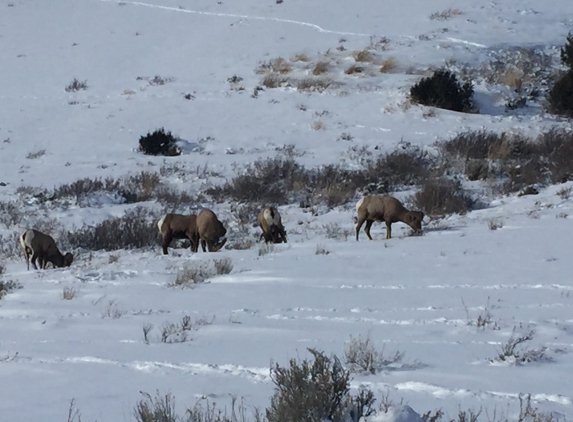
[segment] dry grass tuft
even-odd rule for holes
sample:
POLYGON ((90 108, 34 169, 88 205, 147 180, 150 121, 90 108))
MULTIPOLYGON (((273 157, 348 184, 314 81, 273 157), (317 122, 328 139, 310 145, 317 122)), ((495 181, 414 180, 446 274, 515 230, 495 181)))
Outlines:
POLYGON ((395 69, 397 67, 397 63, 395 59, 391 57, 388 58, 382 61, 380 68, 380 72, 383 73, 388 73, 395 69))
POLYGON ((325 128, 325 126, 323 122, 319 120, 316 120, 312 122, 311 127, 312 130, 324 130, 325 128))
POLYGON ((282 86, 287 82, 288 82, 288 78, 279 74, 275 73, 270 73, 265 75, 261 83, 267 88, 278 88, 282 86))
POLYGON ((290 61, 295 62, 307 62, 310 60, 308 56, 304 53, 297 53, 290 58, 290 61))
POLYGON ((357 62, 371 62, 375 59, 371 52, 366 49, 362 49, 364 50, 360 50, 354 51, 352 52, 352 56, 355 60, 357 62))
POLYGON ((70 300, 74 299, 77 295, 78 294, 78 290, 72 287, 67 287, 67 286, 63 288, 62 295, 62 299, 65 300, 70 300))
POLYGON ((314 75, 320 75, 327 72, 329 68, 329 63, 325 61, 320 61, 315 64, 315 65, 312 71, 313 76, 314 75))
POLYGON ((511 66, 502 73, 499 77, 499 82, 518 91, 520 90, 523 83, 524 73, 523 71, 515 66, 511 66))
POLYGON ((288 61, 281 57, 277 57, 279 58, 271 59, 269 62, 263 63, 256 69, 256 74, 262 74, 270 72, 285 74, 289 73, 292 69, 292 65, 288 61))

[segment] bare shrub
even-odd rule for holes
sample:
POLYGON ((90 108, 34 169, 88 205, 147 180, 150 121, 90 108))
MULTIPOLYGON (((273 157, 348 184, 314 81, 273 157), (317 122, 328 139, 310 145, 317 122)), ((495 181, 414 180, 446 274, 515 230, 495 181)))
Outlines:
POLYGON ((214 267, 216 275, 224 275, 229 274, 233 270, 233 266, 232 259, 228 257, 224 257, 226 258, 217 259, 213 260, 214 267))
POLYGON ((317 76, 323 74, 327 72, 329 68, 329 63, 325 61, 318 61, 314 66, 312 70, 312 74, 317 76))
POLYGON ((506 159, 516 155, 519 148, 526 140, 520 137, 515 138, 504 132, 499 133, 483 130, 477 130, 460 133, 451 139, 446 141, 440 142, 438 146, 442 154, 452 157, 463 159, 506 159))
POLYGON ((19 282, 11 280, 4 281, 0 280, 0 299, 1 299, 13 291, 22 288, 22 286, 19 282))
POLYGON ((78 294, 78 290, 72 287, 65 286, 63 289, 62 294, 62 299, 65 300, 70 300, 74 299, 77 295, 78 294))
POLYGON ((75 403, 75 399, 70 400, 70 405, 68 411, 67 422, 76 422, 81 422, 81 414, 79 410, 76 406, 75 403))
POLYGON ((21 220, 22 212, 22 207, 18 205, 18 203, 14 201, 8 202, 0 202, 0 223, 9 228, 13 226, 18 224, 21 220))
POLYGON ((30 152, 32 153, 27 154, 26 158, 29 159, 36 159, 45 155, 46 154, 46 150, 44 149, 34 152, 30 152))
POLYGON ((496 321, 494 319, 490 304, 489 302, 490 298, 488 297, 487 303, 483 309, 478 315, 475 321, 470 317, 470 312, 462 297, 462 303, 466 313, 467 323, 469 326, 474 325, 479 329, 483 330, 487 327, 491 327, 492 330, 499 330, 500 328, 496 321))
POLYGON ((148 393, 144 392, 140 392, 144 397, 136 405, 134 409, 134 416, 137 422, 177 422, 182 419, 175 413, 175 398, 169 393, 162 395, 157 390, 155 398, 148 393))
POLYGON ((118 262, 120 258, 120 255, 118 254, 110 254, 108 258, 108 263, 111 264, 118 262))
POLYGON ((421 210, 427 215, 448 214, 455 213, 464 214, 471 210, 475 202, 467 192, 463 188, 458 180, 453 180, 445 178, 435 178, 428 180, 422 184, 419 191, 411 198, 414 208, 421 210))
POLYGON ((566 187, 568 188, 563 188, 557 191, 556 193, 560 198, 564 200, 568 200, 571 196, 571 192, 573 191, 573 187, 566 187))
POLYGON ((260 205, 255 203, 247 203, 249 202, 240 204, 234 203, 230 203, 230 210, 235 220, 242 226, 256 226, 257 222, 257 216, 260 210, 260 205))
POLYGON ((194 285, 202 283, 207 279, 214 276, 217 273, 205 262, 199 262, 197 263, 187 264, 181 269, 177 273, 175 280, 167 284, 170 287, 185 287, 192 288, 194 285))
POLYGON ((122 317, 123 315, 127 313, 128 312, 120 308, 115 299, 113 299, 108 301, 102 314, 102 318, 106 318, 118 319, 122 317))
POLYGON ((367 175, 366 181, 373 184, 367 189, 368 193, 386 193, 389 191, 397 190, 402 187, 414 185, 422 182, 428 178, 432 161, 427 153, 418 146, 413 146, 408 143, 402 143, 394 151, 381 155, 375 159, 368 162, 366 171, 367 175))
POLYGON ((145 208, 139 206, 133 209, 125 211, 124 216, 106 220, 93 226, 84 226, 76 231, 67 233, 67 244, 74 248, 81 248, 91 250, 106 250, 110 251, 122 249, 143 248, 157 247, 158 243, 158 237, 156 223, 159 215, 145 208))
POLYGON ((523 145, 525 151, 518 160, 510 161, 503 166, 508 178, 503 187, 503 192, 507 193, 519 191, 534 185, 545 186, 549 184, 562 183, 573 179, 573 162, 567 159, 573 152, 573 132, 555 127, 538 136, 536 140, 531 140, 523 145))
POLYGON ((181 322, 175 323, 166 322, 161 329, 161 343, 181 343, 193 340, 191 339, 192 332, 196 331, 202 326, 213 324, 214 318, 208 319, 205 317, 199 317, 192 321, 190 316, 186 315, 182 317, 181 322))
POLYGON ((439 21, 447 20, 453 17, 454 16, 460 15, 463 13, 458 9, 454 9, 450 8, 448 9, 440 12, 436 12, 431 14, 430 17, 431 20, 441 20, 439 21))
POLYGON ((153 324, 149 323, 147 323, 142 327, 144 339, 145 344, 150 344, 149 335, 149 334, 154 327, 153 324))
POLYGON ((246 167, 242 174, 234 178, 222 186, 207 189, 206 193, 210 195, 217 200, 233 199, 242 203, 247 202, 259 204, 273 203, 281 205, 288 203, 290 195, 305 184, 305 173, 303 167, 290 158, 278 157, 264 160, 258 160, 246 167))
POLYGON ((520 409, 517 421, 522 422, 528 421, 529 422, 555 422, 560 419, 552 412, 548 413, 539 411, 540 410, 531 403, 531 394, 521 394, 520 392, 519 397, 520 409))
POLYGON ((492 362, 503 362, 512 363, 518 365, 534 362, 552 361, 551 357, 547 355, 547 347, 544 346, 537 349, 525 347, 525 344, 533 339, 535 332, 532 330, 525 334, 521 335, 516 335, 514 327, 514 331, 506 343, 501 345, 500 351, 496 357, 489 359, 492 362))
POLYGON ((255 245, 256 241, 251 237, 244 237, 242 238, 229 243, 227 243, 226 248, 232 250, 245 250, 250 249, 255 245))
POLYGON ((357 338, 350 336, 350 340, 345 343, 344 353, 345 357, 345 362, 350 372, 358 372, 365 371, 373 374, 393 364, 400 363, 404 356, 403 352, 396 352, 392 355, 386 357, 373 346, 369 335, 362 337, 360 334, 357 338))
POLYGON ((4 265, 0 264, 0 276, 1 276, 5 273, 6 269, 6 267, 4 265))
MULTIPOLYGON (((136 405, 134 409, 134 415, 137 422, 246 422, 249 420, 247 416, 247 409, 243 399, 237 406, 237 398, 233 396, 229 413, 226 408, 219 408, 215 402, 210 403, 209 399, 203 398, 197 401, 192 407, 188 407, 184 415, 177 414, 175 408, 175 398, 169 393, 165 394, 161 394, 157 391, 155 397, 145 392, 140 391, 143 397, 136 405)), ((263 422, 264 418, 259 410, 256 407, 252 412, 253 422, 263 422)))
POLYGON ((290 359, 289 366, 285 367, 275 364, 271 369, 271 378, 276 388, 266 411, 266 416, 269 422, 313 422, 327 420, 334 422, 343 422, 348 417, 351 409, 359 413, 354 415, 355 421, 372 413, 373 395, 368 389, 353 397, 349 393, 350 374, 342 366, 336 357, 330 358, 323 353, 314 349, 307 349, 313 355, 314 361, 305 360, 298 362, 294 359, 290 359))
POLYGON ((82 90, 86 90, 87 88, 87 81, 81 81, 76 78, 74 78, 71 83, 66 86, 65 89, 66 92, 76 92, 82 90))
POLYGON ((120 192, 126 199, 131 198, 126 202, 135 202, 146 201, 159 196, 158 192, 161 182, 159 174, 145 171, 140 171, 142 172, 130 175, 124 179, 120 192))
POLYGON ((0 235, 0 256, 4 259, 13 258, 22 256, 22 251, 18 240, 21 233, 15 231, 10 234, 4 235, 0 235))
POLYGON ((342 229, 338 223, 326 223, 328 224, 323 224, 323 230, 324 228, 326 238, 333 239, 338 239, 342 237, 343 233, 342 229))
POLYGON ((56 188, 54 190, 49 196, 51 200, 70 198, 74 197, 79 204, 83 203, 84 199, 89 195, 100 192, 116 192, 119 190, 120 182, 112 178, 107 178, 104 180, 97 178, 93 179, 89 178, 83 178, 68 184, 63 184, 56 188))
POLYGON ((334 83, 331 78, 325 77, 306 77, 308 78, 303 78, 296 81, 296 86, 298 91, 313 92, 322 92, 333 85, 334 83))
POLYGON ((326 255, 330 254, 330 251, 323 245, 317 244, 315 254, 318 255, 326 255))
POLYGON ((369 175, 363 171, 342 169, 339 165, 327 165, 308 171, 307 176, 308 180, 307 185, 307 192, 314 197, 314 201, 323 202, 329 207, 332 207, 344 204, 353 199, 357 190, 362 188, 370 182, 369 175))

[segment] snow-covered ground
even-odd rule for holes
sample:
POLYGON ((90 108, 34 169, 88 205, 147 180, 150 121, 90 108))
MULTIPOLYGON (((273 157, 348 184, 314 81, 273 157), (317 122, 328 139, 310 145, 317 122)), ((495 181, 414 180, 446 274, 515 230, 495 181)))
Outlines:
MULTIPOLYGON (((258 244, 250 249, 192 254, 187 248, 163 257, 160 250, 78 254, 71 268, 28 272, 22 258, 1 261, 6 268, 3 278, 23 285, 0 300, 0 421, 65 421, 72 398, 86 421, 133 421, 133 408, 143 392, 172 392, 181 411, 202 396, 226 406, 234 395, 264 410, 274 389, 268 372, 272 363, 287 364, 290 358, 309 358, 309 346, 343 358, 345 344, 351 337, 368 336, 383 355, 404 352, 402 361, 375 374, 354 374, 352 388, 364 386, 420 413, 442 409, 452 420, 460 409, 483 409, 482 420, 494 421, 492 411, 516 420, 520 394, 529 394, 538 410, 573 418, 573 299, 571 229, 573 201, 555 194, 569 184, 545 188, 537 196, 490 198, 486 208, 430 224, 422 237, 408 237, 405 225, 396 224, 390 241, 380 223, 373 226, 374 241, 354 242, 353 203, 315 216, 293 205, 280 208, 290 241, 262 255, 258 244), (234 269, 192 289, 169 287, 182 267, 229 257, 234 269), (491 361, 510 337, 535 332, 526 349, 547 347, 545 360, 524 365, 491 361), (187 316, 196 327, 187 342, 162 343, 161 328, 187 316), (72 300, 62 300, 64 289, 76 293, 72 300), (476 326, 479 316, 489 319, 485 327, 476 326), (145 342, 143 327, 152 327, 145 342), (502 227, 490 231, 492 220, 502 227)), ((540 101, 510 113, 503 106, 514 94, 509 87, 476 79, 477 115, 407 105, 408 88, 421 77, 442 66, 478 68, 497 52, 523 47, 545 52, 559 68, 558 50, 573 27, 573 3, 568 0, 522 0, 461 2, 414 0, 391 2, 320 0, 263 1, 259 0, 152 0, 148 2, 93 0, 0 0, 0 201, 18 200, 17 188, 29 186, 48 189, 86 177, 118 177, 175 163, 186 169, 205 169, 168 182, 193 194, 235 175, 237 170, 261 157, 272 157, 286 145, 295 145, 299 162, 308 166, 336 163, 357 166, 351 150, 390 151, 401 141, 426 147, 467 129, 507 130, 533 136, 553 125, 567 126, 571 123, 545 112, 540 101), (300 92, 293 88, 266 89, 251 96, 263 77, 254 70, 278 56, 290 61, 294 77, 305 78, 311 65, 326 60, 334 86, 323 92, 300 92), (175 158, 151 157, 137 152, 138 137, 163 126, 185 141, 185 154, 175 158), (343 73, 355 61, 351 53, 368 48, 380 62, 392 58, 396 66, 386 74, 369 69, 357 76, 343 73), (87 89, 68 93, 65 88, 74 78, 87 82, 87 89), (308 62, 294 61, 295 55, 306 55, 308 62), (165 84, 152 83, 157 75, 165 84)), ((55 218, 67 228, 100 221, 134 206, 102 203, 95 207, 37 208, 38 218, 55 218)), ((25 230, 35 219, 28 214, 14 226, 0 226, 0 235, 25 230)), ((227 217, 229 204, 208 204, 227 217)))

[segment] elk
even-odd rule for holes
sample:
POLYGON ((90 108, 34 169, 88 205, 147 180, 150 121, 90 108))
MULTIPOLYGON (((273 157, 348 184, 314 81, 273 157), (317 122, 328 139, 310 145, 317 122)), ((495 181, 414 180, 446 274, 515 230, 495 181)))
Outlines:
POLYGON ((196 222, 198 216, 194 215, 167 214, 158 221, 159 232, 162 238, 162 248, 164 256, 168 254, 168 248, 173 239, 189 239, 192 252, 197 252, 198 248, 199 239, 196 222))
POLYGON ((199 238, 203 252, 206 252, 206 245, 209 252, 215 252, 219 250, 223 247, 227 240, 225 237, 226 230, 213 211, 209 209, 203 209, 198 213, 196 220, 198 238, 199 238))
POLYGON ((274 207, 266 206, 259 212, 257 220, 262 230, 259 240, 264 238, 266 243, 272 242, 276 244, 282 242, 287 243, 286 233, 283 225, 282 224, 281 217, 277 209, 274 207))
POLYGON ((30 256, 33 267, 37 270, 36 260, 38 260, 41 269, 45 269, 49 261, 54 267, 67 267, 71 265, 73 261, 73 255, 69 252, 64 255, 60 252, 53 238, 50 236, 34 229, 27 229, 19 238, 19 242, 24 254, 26 261, 28 271, 30 266, 30 256))
POLYGON ((371 241, 370 229, 374 221, 384 221, 386 224, 386 239, 391 239, 391 224, 397 222, 402 222, 410 226, 417 233, 421 232, 421 224, 424 217, 424 213, 420 211, 410 211, 404 207, 402 203, 394 197, 388 196, 373 195, 371 196, 365 196, 358 201, 356 205, 357 215, 356 238, 358 242, 359 236, 359 232, 364 222, 366 222, 365 231, 367 236, 371 241))

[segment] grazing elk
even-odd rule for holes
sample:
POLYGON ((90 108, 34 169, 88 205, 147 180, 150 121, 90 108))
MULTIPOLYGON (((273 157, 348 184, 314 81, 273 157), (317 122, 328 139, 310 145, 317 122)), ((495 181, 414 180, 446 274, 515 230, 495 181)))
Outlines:
POLYGON ((49 261, 55 267, 67 267, 71 265, 73 261, 73 255, 69 252, 64 255, 60 252, 53 238, 50 236, 34 229, 27 229, 19 238, 20 245, 24 253, 27 265, 29 271, 30 257, 34 269, 39 269, 36 265, 36 260, 38 260, 41 269, 45 269, 49 261))
POLYGON ((391 224, 397 222, 402 222, 407 224, 417 233, 421 232, 421 224, 424 217, 424 213, 420 211, 409 211, 396 198, 389 196, 372 195, 361 198, 356 205, 357 215, 356 240, 359 240, 359 230, 366 221, 365 232, 367 236, 371 241, 370 229, 374 221, 384 221, 386 224, 386 239, 391 239, 391 224))
POLYGON ((199 239, 196 222, 198 216, 194 215, 167 214, 159 220, 157 225, 162 238, 162 248, 164 256, 168 254, 168 248, 173 239, 189 239, 192 252, 197 252, 198 249, 199 239))
POLYGON ((262 230, 259 240, 264 237, 266 243, 272 242, 276 244, 282 242, 287 243, 286 233, 283 225, 282 224, 281 217, 277 209, 273 207, 268 206, 265 207, 259 212, 257 220, 262 230))
POLYGON ((218 219, 214 212, 209 209, 202 209, 197 216, 196 221, 198 237, 202 245, 203 252, 206 252, 206 245, 209 252, 215 252, 219 250, 223 247, 227 240, 224 236, 226 235, 226 230, 223 225, 218 219))

